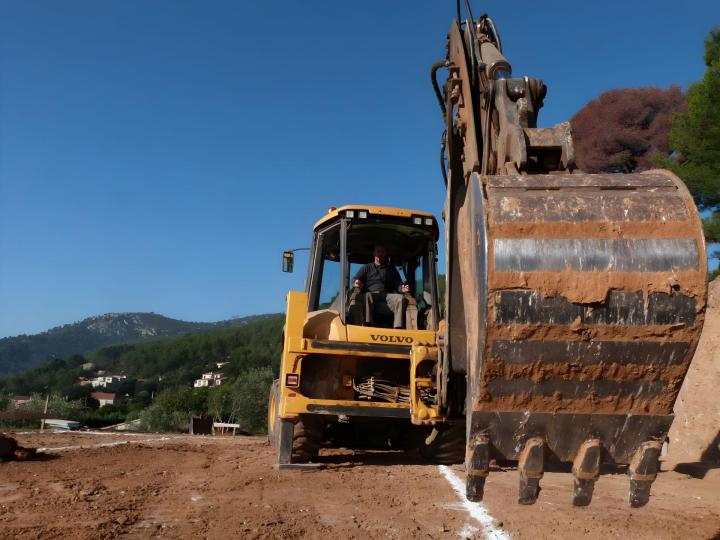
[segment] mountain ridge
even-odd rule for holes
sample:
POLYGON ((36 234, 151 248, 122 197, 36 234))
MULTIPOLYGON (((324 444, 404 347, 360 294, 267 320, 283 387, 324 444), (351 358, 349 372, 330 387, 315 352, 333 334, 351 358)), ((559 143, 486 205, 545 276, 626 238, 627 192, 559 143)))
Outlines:
POLYGON ((170 318, 153 312, 114 312, 88 317, 79 321, 54 327, 37 334, 21 334, 0 339, 0 374, 8 374, 30 369, 52 359, 66 356, 75 353, 81 354, 93 351, 101 347, 175 336, 188 333, 193 334, 213 331, 245 325, 251 322, 272 316, 272 314, 254 315, 213 322, 193 322, 170 318))

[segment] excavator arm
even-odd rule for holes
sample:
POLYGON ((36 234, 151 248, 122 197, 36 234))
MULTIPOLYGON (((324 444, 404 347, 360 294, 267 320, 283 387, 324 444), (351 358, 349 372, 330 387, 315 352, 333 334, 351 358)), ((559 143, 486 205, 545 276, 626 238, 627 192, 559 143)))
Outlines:
POLYGON ((663 169, 634 174, 586 174, 576 168, 569 122, 550 128, 537 128, 537 119, 548 89, 540 79, 512 76, 496 26, 488 16, 453 23, 448 34, 446 59, 433 66, 432 76, 445 124, 442 159, 447 191, 444 209, 447 265, 446 319, 438 372, 438 402, 445 415, 464 414, 467 422, 466 469, 468 498, 481 500, 491 460, 518 462, 520 504, 535 503, 546 462, 571 462, 574 479, 573 504, 589 505, 602 462, 627 468, 630 478, 629 504, 640 507, 648 502, 651 485, 656 476, 661 447, 671 425, 673 406, 698 342, 705 312, 707 260, 700 219, 690 194, 680 179, 663 169), (442 89, 435 79, 440 68, 448 70, 442 89))

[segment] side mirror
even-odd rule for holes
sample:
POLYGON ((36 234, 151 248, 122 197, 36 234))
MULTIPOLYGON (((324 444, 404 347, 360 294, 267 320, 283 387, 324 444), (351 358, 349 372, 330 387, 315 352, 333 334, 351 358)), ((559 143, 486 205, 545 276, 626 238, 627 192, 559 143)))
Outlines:
POLYGON ((294 253, 289 251, 283 252, 282 270, 283 272, 292 273, 294 264, 294 253))

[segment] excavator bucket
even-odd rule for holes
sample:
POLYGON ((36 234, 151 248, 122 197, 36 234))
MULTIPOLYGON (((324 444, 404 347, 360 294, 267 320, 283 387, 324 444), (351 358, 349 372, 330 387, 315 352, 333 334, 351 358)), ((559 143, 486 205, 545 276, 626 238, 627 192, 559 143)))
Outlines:
POLYGON ((447 59, 434 65, 431 74, 445 122, 443 172, 448 187, 445 208, 447 259, 446 328, 438 380, 439 405, 451 414, 465 414, 467 425, 467 494, 472 501, 481 499, 492 459, 518 461, 520 504, 531 504, 536 500, 545 465, 551 461, 572 464, 574 505, 589 505, 602 463, 627 466, 630 477, 630 504, 637 507, 646 504, 657 472, 660 450, 670 428, 674 403, 700 337, 706 301, 706 254, 701 222, 692 198, 682 181, 668 171, 658 170, 629 174, 586 174, 576 169, 569 123, 538 129, 536 121, 547 90, 541 79, 512 78, 510 63, 504 58, 497 28, 487 15, 475 20, 454 22, 448 35, 447 59), (435 77, 438 69, 446 68, 449 76, 441 92, 435 77))
MULTIPOLYGON (((486 454, 485 443, 496 459, 518 460, 521 479, 520 502, 532 502, 537 494, 538 480, 547 459, 573 463, 575 505, 589 504, 601 462, 630 465, 631 503, 638 507, 648 501, 650 483, 655 479, 660 446, 670 428, 674 403, 696 347, 702 324, 706 291, 706 258, 699 218, 685 186, 668 171, 653 171, 629 175, 552 175, 471 177, 458 229, 469 250, 463 256, 468 272, 462 282, 466 300, 463 311, 478 311, 477 328, 467 335, 470 385, 468 420, 470 424, 469 463, 474 464, 474 453, 486 454)), ((471 469, 469 485, 482 483, 487 469, 476 476, 471 469)))

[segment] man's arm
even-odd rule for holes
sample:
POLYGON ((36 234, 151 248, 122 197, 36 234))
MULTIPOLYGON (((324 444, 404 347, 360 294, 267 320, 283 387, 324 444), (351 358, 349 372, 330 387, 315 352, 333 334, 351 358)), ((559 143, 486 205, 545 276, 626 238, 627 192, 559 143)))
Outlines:
POLYGON ((388 273, 389 273, 387 281, 388 289, 391 292, 396 292, 400 293, 409 292, 409 286, 403 284, 402 279, 399 273, 394 265, 390 265, 388 268, 388 273))
POLYGON ((353 287, 362 288, 366 280, 367 272, 367 265, 362 265, 353 278, 352 285, 353 287))

